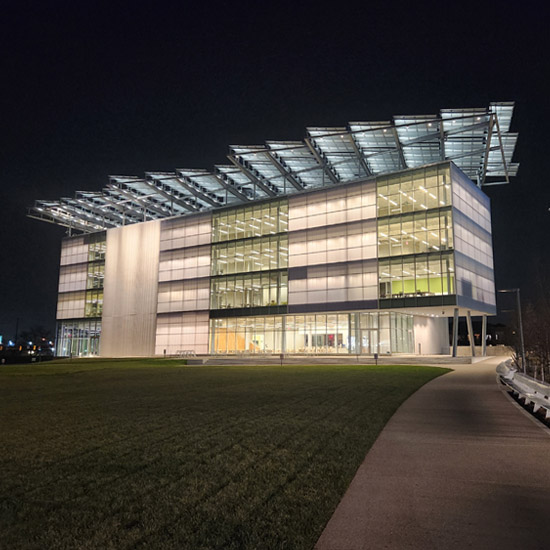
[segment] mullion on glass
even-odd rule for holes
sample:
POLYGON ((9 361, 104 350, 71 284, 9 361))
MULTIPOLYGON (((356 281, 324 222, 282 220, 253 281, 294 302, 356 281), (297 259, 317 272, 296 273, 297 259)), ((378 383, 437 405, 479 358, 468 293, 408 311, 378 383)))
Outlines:
POLYGON ((288 199, 284 199, 261 205, 256 204, 248 206, 236 208, 228 211, 214 212, 212 218, 212 242, 214 243, 237 239, 256 237, 288 231, 288 199))

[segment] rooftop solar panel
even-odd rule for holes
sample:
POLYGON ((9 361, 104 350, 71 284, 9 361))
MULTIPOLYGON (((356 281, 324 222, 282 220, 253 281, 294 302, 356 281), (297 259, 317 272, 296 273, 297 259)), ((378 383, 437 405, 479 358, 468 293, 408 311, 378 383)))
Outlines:
POLYGON ((108 184, 99 192, 78 191, 74 197, 57 200, 37 200, 28 212, 29 217, 51 222, 79 232, 92 232, 122 225, 186 214, 273 197, 283 196, 314 188, 326 187, 410 168, 415 168, 450 159, 481 187, 509 182, 509 178, 517 174, 519 164, 512 161, 518 135, 509 131, 514 109, 514 102, 493 102, 486 108, 460 109, 442 109, 438 115, 401 115, 393 117, 393 121, 351 122, 345 127, 308 127, 303 141, 269 141, 265 145, 247 146, 231 145, 228 157, 231 165, 218 165, 211 171, 200 169, 178 169, 174 172, 148 172, 143 176, 110 176, 108 184))

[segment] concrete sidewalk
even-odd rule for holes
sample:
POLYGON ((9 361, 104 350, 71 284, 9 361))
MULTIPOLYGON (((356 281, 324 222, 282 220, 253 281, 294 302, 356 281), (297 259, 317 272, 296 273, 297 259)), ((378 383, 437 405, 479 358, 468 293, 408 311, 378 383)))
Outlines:
POLYGON ((430 382, 405 402, 386 426, 370 451, 316 545, 316 550, 393 549, 436 549, 463 548, 529 550, 550 548, 550 431, 543 428, 508 400, 495 381, 495 367, 503 358, 492 358, 480 363, 455 367, 455 371, 430 382))

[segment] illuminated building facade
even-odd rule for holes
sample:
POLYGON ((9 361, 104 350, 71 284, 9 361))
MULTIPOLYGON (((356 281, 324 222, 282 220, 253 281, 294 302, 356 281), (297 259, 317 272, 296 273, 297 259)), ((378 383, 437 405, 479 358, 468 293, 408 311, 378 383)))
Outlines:
POLYGON ((191 351, 200 354, 375 354, 398 353, 449 354, 448 318, 483 316, 496 314, 489 198, 479 188, 518 171, 511 159, 517 135, 508 132, 513 105, 500 103, 483 110, 443 111, 439 117, 417 117, 385 123, 351 123, 348 129, 309 129, 305 142, 269 143, 263 148, 232 148, 233 167, 217 167, 216 172, 179 171, 175 174, 147 174, 145 179, 114 177, 105 192, 71 199, 68 204, 38 202, 31 215, 66 225, 84 233, 63 240, 59 288, 57 350, 60 355, 149 356, 191 351))

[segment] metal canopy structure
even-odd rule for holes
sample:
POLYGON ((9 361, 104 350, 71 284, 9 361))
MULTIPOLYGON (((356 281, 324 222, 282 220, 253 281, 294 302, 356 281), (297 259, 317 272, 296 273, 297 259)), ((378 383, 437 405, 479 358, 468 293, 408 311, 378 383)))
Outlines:
POLYGON ((77 191, 74 198, 56 200, 37 200, 27 216, 60 225, 78 232, 93 232, 128 224, 203 211, 225 206, 242 204, 271 197, 279 197, 306 190, 332 186, 406 169, 424 166, 450 159, 480 187, 509 183, 509 178, 517 174, 519 164, 511 161, 519 134, 509 131, 514 108, 514 102, 493 102, 488 108, 460 109, 442 109, 439 115, 394 116, 392 121, 372 122, 351 122, 345 127, 309 127, 304 141, 269 141, 260 146, 230 145, 229 160, 231 164, 216 166, 213 171, 197 169, 178 169, 174 172, 147 172, 144 177, 128 176, 110 176, 108 185, 98 192, 77 191))

